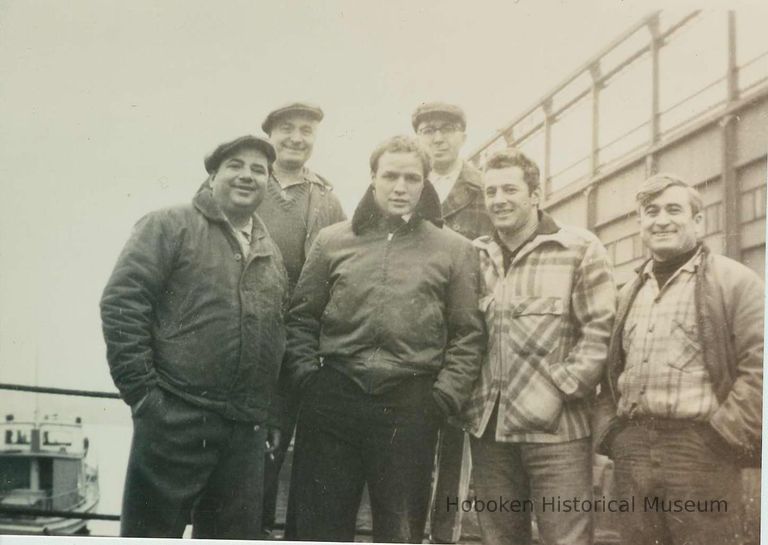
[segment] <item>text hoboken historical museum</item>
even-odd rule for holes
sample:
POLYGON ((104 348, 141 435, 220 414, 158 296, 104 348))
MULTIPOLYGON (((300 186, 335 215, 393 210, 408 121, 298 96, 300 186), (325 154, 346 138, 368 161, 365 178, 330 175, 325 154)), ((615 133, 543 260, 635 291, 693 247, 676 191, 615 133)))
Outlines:
POLYGON ((634 512, 640 509, 646 512, 668 512, 672 513, 693 512, 707 512, 720 513, 728 512, 727 500, 721 499, 698 499, 647 497, 608 498, 604 496, 598 498, 582 499, 577 497, 565 498, 558 496, 542 497, 537 503, 530 499, 513 499, 502 496, 495 498, 478 498, 477 496, 461 501, 456 497, 446 499, 446 511, 479 512, 507 512, 511 513, 530 512, 607 512, 611 513, 634 512), (535 503, 539 504, 537 509, 535 503))

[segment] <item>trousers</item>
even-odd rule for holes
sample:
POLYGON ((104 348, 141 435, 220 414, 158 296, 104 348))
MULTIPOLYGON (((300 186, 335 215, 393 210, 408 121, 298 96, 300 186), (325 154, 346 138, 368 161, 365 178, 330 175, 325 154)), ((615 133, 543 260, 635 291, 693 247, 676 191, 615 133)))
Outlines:
POLYGON ((535 512, 540 542, 549 545, 590 545, 593 539, 593 513, 558 508, 557 498, 592 501, 592 452, 590 438, 558 443, 504 443, 495 441, 495 418, 481 439, 471 438, 474 486, 477 497, 476 505, 484 543, 497 545, 527 545, 532 543, 532 516, 535 512), (517 505, 511 512, 479 508, 481 500, 486 506, 493 500, 496 504, 517 505))
POLYGON ((191 404, 180 398, 159 388, 154 388, 133 414, 133 436, 124 489, 120 534, 124 537, 181 537, 187 524, 192 522, 194 538, 258 539, 260 534, 263 484, 263 466, 266 432, 263 426, 225 419, 217 413, 191 404))
POLYGON ((373 541, 422 543, 429 503, 430 483, 437 431, 442 417, 432 398, 433 376, 408 378, 382 394, 368 394, 343 374, 325 365, 305 393, 297 425, 289 503, 294 519, 286 530, 286 539, 326 541, 354 541, 357 515, 364 485, 368 485, 373 521, 373 541))
POLYGON ((718 545, 739 545, 743 543, 740 469, 734 463, 729 448, 706 423, 681 420, 648 420, 625 425, 618 430, 611 441, 610 452, 614 462, 614 477, 617 496, 621 498, 634 498, 636 508, 629 513, 623 514, 620 532, 625 545, 675 544, 718 545))

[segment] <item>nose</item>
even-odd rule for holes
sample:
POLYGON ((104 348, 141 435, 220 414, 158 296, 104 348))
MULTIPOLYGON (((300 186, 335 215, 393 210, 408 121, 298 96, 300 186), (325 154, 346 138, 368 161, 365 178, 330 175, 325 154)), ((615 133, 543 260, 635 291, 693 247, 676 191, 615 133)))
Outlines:
POLYGON ((668 215, 665 211, 661 210, 656 216, 654 219, 655 224, 660 226, 664 226, 668 224, 670 219, 668 215))
POLYGON ((238 175, 238 178, 242 180, 252 181, 254 179, 254 175, 250 168, 245 167, 240 170, 240 171, 238 175))
POLYGON ((299 129, 296 129, 291 132, 289 136, 289 140, 292 142, 301 142, 303 138, 301 133, 299 129))
POLYGON ((400 195, 405 193, 406 191, 406 183, 405 178, 402 176, 397 179, 397 180, 393 188, 393 193, 400 195))
POLYGON ((505 200, 501 191, 496 191, 492 196, 490 200, 490 201, 492 205, 503 204, 505 203, 505 200))

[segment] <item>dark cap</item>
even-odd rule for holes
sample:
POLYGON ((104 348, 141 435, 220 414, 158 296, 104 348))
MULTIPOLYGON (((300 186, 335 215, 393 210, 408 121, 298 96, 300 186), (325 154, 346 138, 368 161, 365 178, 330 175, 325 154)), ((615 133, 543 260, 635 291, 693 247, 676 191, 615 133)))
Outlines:
POLYGON ((412 115, 412 125, 415 132, 421 121, 426 117, 437 116, 437 115, 449 117, 460 123, 464 131, 466 128, 466 118, 463 110, 458 106, 441 102, 432 102, 428 103, 423 103, 419 105, 412 115))
POLYGON ((270 165, 276 160, 276 152, 274 147, 267 139, 251 135, 245 135, 228 142, 222 143, 211 153, 205 158, 204 163, 206 171, 211 174, 217 170, 223 160, 239 149, 244 148, 254 148, 260 150, 267 156, 268 162, 270 165))
POLYGON ((263 131, 270 135, 272 127, 277 119, 282 116, 291 113, 300 113, 305 114, 318 121, 322 121, 324 114, 320 107, 304 102, 294 102, 280 107, 270 112, 264 120, 261 126, 263 131))

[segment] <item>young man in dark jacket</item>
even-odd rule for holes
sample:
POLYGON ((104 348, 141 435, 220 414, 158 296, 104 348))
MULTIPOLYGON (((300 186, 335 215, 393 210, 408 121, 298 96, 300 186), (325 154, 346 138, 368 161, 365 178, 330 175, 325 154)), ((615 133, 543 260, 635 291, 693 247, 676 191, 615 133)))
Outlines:
POLYGON ((439 201, 428 180, 429 158, 414 140, 398 136, 377 147, 370 159, 372 183, 351 220, 322 230, 311 250, 295 291, 287 324, 289 334, 286 369, 294 385, 303 392, 303 404, 298 423, 291 492, 297 516, 294 540, 352 541, 355 536, 355 522, 364 483, 368 485, 373 517, 373 541, 421 543, 427 513, 436 434, 443 417, 459 413, 477 376, 485 339, 478 303, 479 275, 477 255, 468 240, 441 227, 439 201))
MULTIPOLYGON (((277 157, 266 187, 265 196, 258 208, 257 212, 281 252, 289 279, 289 292, 295 286, 307 255, 321 228, 346 220, 345 215, 330 183, 305 165, 312 155, 318 127, 324 116, 324 112, 320 107, 304 102, 293 102, 271 111, 263 121, 262 128, 269 136, 276 150, 277 157)), ((281 413, 282 440, 280 447, 265 458, 265 474, 263 523, 266 537, 275 525, 279 475, 294 431, 299 402, 298 396, 285 395, 281 413)), ((292 509, 287 516, 292 517, 292 509)))
POLYGON ((652 256, 621 291, 617 316, 610 343, 607 372, 597 411, 595 437, 598 451, 613 458, 617 497, 634 499, 635 508, 622 516, 622 543, 643 545, 656 543, 743 544, 740 464, 758 461, 761 454, 764 290, 761 280, 752 270, 726 257, 713 254, 700 240, 703 224, 702 200, 698 192, 676 176, 658 173, 639 187, 637 196, 641 235, 652 256))
POLYGON ((247 135, 218 146, 204 162, 210 180, 196 195, 192 204, 153 212, 139 221, 121 254, 104 291, 100 306, 111 374, 124 400, 131 406, 134 430, 123 498, 120 535, 134 537, 181 537, 191 516, 194 538, 256 539, 260 536, 265 442, 273 449, 279 444, 278 417, 270 408, 284 348, 283 308, 288 283, 280 254, 254 210, 262 198, 275 152, 268 140, 247 135))
MULTIPOLYGON (((466 138, 466 115, 459 106, 439 102, 421 103, 412 115, 412 126, 420 142, 430 156, 432 169, 427 177, 437 191, 441 204, 443 222, 451 229, 471 240, 491 233, 493 229, 484 204, 480 171, 461 159, 460 152, 466 138)), ((457 498, 464 500, 468 493, 471 465, 468 435, 455 425, 447 421, 440 429, 430 525, 431 541, 437 543, 455 543, 460 539, 462 510, 450 510, 445 507, 448 502, 457 498)))

